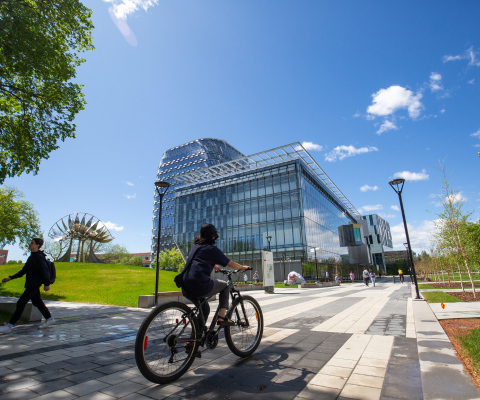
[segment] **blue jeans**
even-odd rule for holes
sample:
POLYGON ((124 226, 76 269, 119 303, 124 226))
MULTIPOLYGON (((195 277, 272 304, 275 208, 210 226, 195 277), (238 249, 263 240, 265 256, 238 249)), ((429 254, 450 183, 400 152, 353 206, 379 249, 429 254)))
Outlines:
POLYGON ((364 278, 365 285, 368 286, 369 286, 369 278, 364 278))
POLYGON ((372 283, 375 288, 375 278, 371 278, 372 283))

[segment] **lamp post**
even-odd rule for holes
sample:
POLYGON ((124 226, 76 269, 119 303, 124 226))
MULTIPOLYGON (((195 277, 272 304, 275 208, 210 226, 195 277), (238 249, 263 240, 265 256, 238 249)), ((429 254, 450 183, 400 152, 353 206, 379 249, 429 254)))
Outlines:
POLYGON ((159 260, 161 228, 162 208, 163 197, 166 193, 170 185, 170 183, 163 181, 156 181, 155 184, 156 189, 159 196, 159 218, 157 236, 157 245, 156 268, 156 273, 155 296, 155 306, 157 306, 158 296, 159 269, 159 260))
POLYGON ((271 243, 272 236, 266 236, 266 238, 268 242, 268 248, 269 252, 271 250, 270 245, 270 241, 271 243))
POLYGON ((310 252, 314 252, 315 256, 316 275, 316 279, 318 282, 318 269, 317 258, 316 251, 321 249, 319 248, 314 248, 310 250, 310 252))
MULTIPOLYGON (((411 280, 411 282, 413 282, 412 271, 411 267, 409 267, 409 272, 411 280)), ((408 243, 404 243, 405 248, 406 248, 408 254, 408 248, 409 250, 408 243)))
POLYGON ((394 191, 398 194, 403 220, 404 226, 408 247, 408 253, 412 270, 413 277, 416 291, 416 299, 419 300, 421 299, 419 292, 413 258, 408 231, 407 225, 405 217, 404 209, 401 195, 405 181, 405 179, 396 179, 389 182, 390 185, 394 191))
POLYGON ((284 253, 282 254, 283 262, 283 270, 284 274, 283 276, 285 279, 285 267, 286 257, 286 253, 284 253))

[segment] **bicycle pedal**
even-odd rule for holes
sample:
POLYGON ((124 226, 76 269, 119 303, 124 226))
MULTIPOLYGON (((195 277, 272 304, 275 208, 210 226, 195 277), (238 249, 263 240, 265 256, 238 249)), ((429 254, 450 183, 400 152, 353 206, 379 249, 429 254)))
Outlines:
POLYGON ((201 352, 199 349, 195 355, 195 358, 201 358, 201 352))

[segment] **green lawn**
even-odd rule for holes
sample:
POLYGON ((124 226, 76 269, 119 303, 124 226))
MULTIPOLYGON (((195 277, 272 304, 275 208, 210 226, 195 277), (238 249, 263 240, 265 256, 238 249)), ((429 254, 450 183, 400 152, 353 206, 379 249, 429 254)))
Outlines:
POLYGON ((472 329, 468 335, 463 337, 459 335, 458 339, 460 340, 462 346, 468 353, 468 354, 471 359, 474 366, 477 371, 480 371, 480 329, 472 329))
POLYGON ((462 300, 447 294, 443 292, 424 292, 422 294, 427 302, 430 303, 437 303, 444 302, 442 303, 457 302, 462 302, 462 300))
POLYGON ((435 289, 435 288, 427 284, 418 284, 418 288, 421 289, 435 289))
MULTIPOLYGON (((68 263, 56 263, 57 277, 49 292, 44 292, 42 286, 41 293, 43 299, 76 302, 136 307, 138 303, 138 296, 150 294, 155 291, 155 270, 149 268, 112 264, 68 263)), ((0 296, 19 297, 24 290, 25 276, 7 283, 1 283, 1 279, 15 273, 21 269, 22 265, 13 264, 0 266, 0 296)), ((173 280, 177 272, 160 270, 159 275, 159 292, 179 291, 173 280)))

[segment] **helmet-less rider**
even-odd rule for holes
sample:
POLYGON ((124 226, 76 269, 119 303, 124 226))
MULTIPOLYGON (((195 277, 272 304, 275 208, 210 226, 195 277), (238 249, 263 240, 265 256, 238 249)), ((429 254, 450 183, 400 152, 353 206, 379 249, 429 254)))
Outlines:
MULTIPOLYGON (((220 270, 219 265, 242 270, 243 272, 247 271, 250 267, 241 265, 233 261, 229 260, 221 250, 214 245, 219 236, 214 225, 210 224, 205 224, 201 227, 200 234, 195 237, 194 245, 201 245, 203 247, 193 246, 190 252, 196 251, 189 270, 184 274, 182 290, 186 298, 194 298, 209 297, 219 293, 219 311, 217 319, 217 325, 222 326, 233 326, 234 322, 226 318, 226 312, 229 302, 229 293, 228 282, 209 278, 214 268, 216 272, 220 270)), ((206 320, 208 317, 209 307, 204 310, 206 320)))

